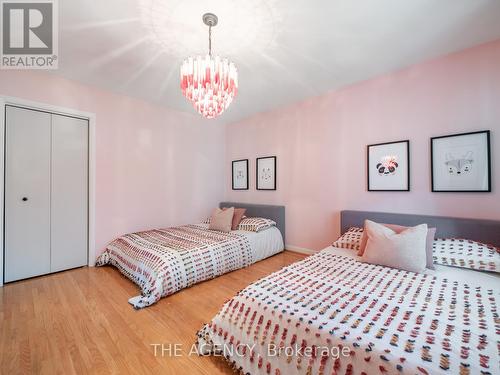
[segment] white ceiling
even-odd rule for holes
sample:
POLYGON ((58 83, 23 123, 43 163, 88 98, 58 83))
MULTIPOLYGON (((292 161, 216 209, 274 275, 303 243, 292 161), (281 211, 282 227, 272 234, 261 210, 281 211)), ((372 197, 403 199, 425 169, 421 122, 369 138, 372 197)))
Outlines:
POLYGON ((200 19, 204 12, 215 12, 219 18, 219 25, 213 29, 213 52, 233 59, 239 71, 239 94, 229 108, 217 121, 227 123, 261 112, 442 55, 500 38, 500 0, 209 0, 60 0, 60 57, 58 74, 117 92, 138 97, 182 111, 195 112, 181 94, 179 86, 179 66, 186 56, 207 53, 207 29, 200 19))

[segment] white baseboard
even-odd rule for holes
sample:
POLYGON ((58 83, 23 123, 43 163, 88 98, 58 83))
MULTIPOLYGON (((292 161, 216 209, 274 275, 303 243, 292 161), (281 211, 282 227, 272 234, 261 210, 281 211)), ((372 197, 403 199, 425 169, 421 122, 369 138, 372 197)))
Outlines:
POLYGON ((317 251, 310 249, 300 247, 286 244, 285 247, 285 249, 290 251, 299 253, 304 254, 310 255, 316 253, 317 251))

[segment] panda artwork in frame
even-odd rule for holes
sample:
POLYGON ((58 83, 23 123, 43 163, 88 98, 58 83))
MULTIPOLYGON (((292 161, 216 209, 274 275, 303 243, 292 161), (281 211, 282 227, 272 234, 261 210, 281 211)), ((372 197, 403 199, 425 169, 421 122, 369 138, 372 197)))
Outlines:
POLYGON ((409 148, 409 140, 402 140, 404 141, 391 142, 367 145, 367 187, 368 191, 410 191, 410 171, 409 148))
POLYGON ((261 157, 256 159, 256 190, 276 190, 276 156, 271 156, 269 157, 261 157))
POLYGON ((490 145, 490 130, 442 136, 431 138, 431 166, 432 192, 491 192, 491 168, 490 145))

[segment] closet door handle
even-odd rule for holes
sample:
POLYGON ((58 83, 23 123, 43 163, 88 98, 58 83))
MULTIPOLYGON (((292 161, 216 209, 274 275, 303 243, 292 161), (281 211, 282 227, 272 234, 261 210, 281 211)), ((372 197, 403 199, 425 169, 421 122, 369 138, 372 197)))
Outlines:
POLYGON ((23 201, 25 202, 29 200, 28 199, 27 197, 23 197, 22 200, 23 201))

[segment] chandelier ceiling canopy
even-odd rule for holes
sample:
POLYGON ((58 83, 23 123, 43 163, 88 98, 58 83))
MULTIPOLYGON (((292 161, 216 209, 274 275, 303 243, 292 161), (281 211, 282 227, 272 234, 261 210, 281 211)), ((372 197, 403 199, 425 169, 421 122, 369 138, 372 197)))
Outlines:
POLYGON ((209 27, 209 53, 205 56, 197 56, 188 58, 182 63, 180 71, 180 84, 183 95, 191 102, 196 110, 204 117, 208 119, 215 118, 224 112, 232 102, 237 93, 238 87, 238 73, 235 64, 227 59, 212 55, 212 27, 216 26, 218 22, 217 15, 210 13, 203 14, 203 22, 209 27))

